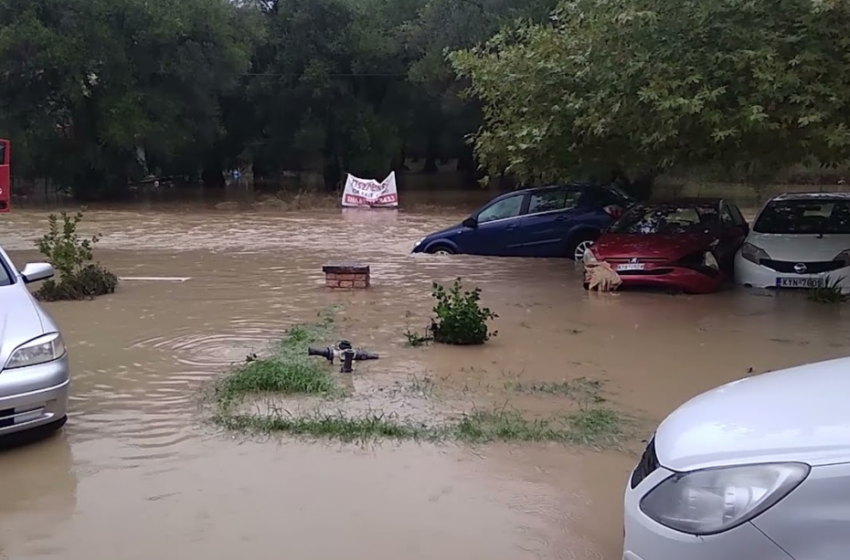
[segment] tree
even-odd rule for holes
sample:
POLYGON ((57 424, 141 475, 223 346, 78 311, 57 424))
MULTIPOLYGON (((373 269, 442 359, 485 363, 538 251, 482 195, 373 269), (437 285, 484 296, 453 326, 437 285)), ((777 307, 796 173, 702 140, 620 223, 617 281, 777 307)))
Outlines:
POLYGON ((744 0, 579 0, 562 2, 548 24, 519 26, 499 33, 485 45, 452 54, 451 60, 459 77, 471 79, 470 95, 483 103, 483 124, 475 137, 476 154, 491 172, 507 171, 525 180, 556 180, 571 175, 665 169, 674 164, 714 163, 727 168, 742 166, 756 179, 787 165, 812 157, 825 166, 847 161, 850 156, 850 37, 844 32, 850 22, 850 3, 845 0, 775 0, 767 3, 744 0))
POLYGON ((235 17, 236 9, 226 0, 146 1, 142 0, 0 0, 0 119, 14 141, 23 147, 31 170, 72 187, 77 196, 85 199, 126 184, 128 179, 145 175, 152 165, 167 166, 184 152, 211 146, 221 135, 219 95, 235 85, 239 74, 246 71, 251 51, 250 36, 235 17))
POLYGON ((470 48, 490 38, 503 26, 518 20, 542 22, 555 5, 555 0, 535 0, 522 2, 515 0, 424 0, 416 15, 402 27, 402 37, 411 59, 409 66, 409 79, 414 86, 415 108, 408 140, 414 152, 425 157, 425 171, 436 171, 436 159, 441 156, 458 157, 460 169, 471 174, 475 169, 472 153, 465 141, 465 136, 475 131, 481 119, 478 103, 459 99, 463 84, 457 80, 446 54, 451 51, 470 48))
POLYGON ((256 75, 246 93, 257 108, 258 134, 254 147, 256 162, 268 174, 284 169, 298 169, 318 156, 324 167, 326 185, 332 189, 342 177, 343 170, 366 174, 384 173, 389 170, 391 161, 400 149, 399 109, 407 104, 402 92, 405 70, 399 43, 393 36, 392 12, 394 8, 392 0, 291 0, 266 13, 268 40, 256 53, 254 71, 256 75))

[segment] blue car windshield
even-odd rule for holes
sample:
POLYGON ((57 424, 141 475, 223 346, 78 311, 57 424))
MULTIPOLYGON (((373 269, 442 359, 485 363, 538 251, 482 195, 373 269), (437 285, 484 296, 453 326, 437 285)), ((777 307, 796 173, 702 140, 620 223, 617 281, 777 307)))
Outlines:
POLYGON ((640 206, 632 208, 610 227, 609 232, 619 234, 635 234, 640 235, 661 234, 703 233, 717 226, 718 208, 712 206, 678 205, 665 205, 640 206))

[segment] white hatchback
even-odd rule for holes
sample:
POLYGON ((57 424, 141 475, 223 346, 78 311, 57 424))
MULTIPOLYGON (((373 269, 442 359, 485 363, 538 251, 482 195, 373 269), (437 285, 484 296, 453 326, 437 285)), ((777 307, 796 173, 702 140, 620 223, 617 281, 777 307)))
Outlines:
POLYGON ((629 479, 625 495, 625 526, 624 560, 828 560, 846 558, 850 549, 850 415, 846 398, 850 387, 850 357, 750 377, 712 390, 682 405, 662 422, 629 479))
POLYGON ((801 193, 780 195, 768 201, 759 213, 750 232, 735 259, 735 280, 737 284, 757 288, 810 288, 839 284, 843 291, 850 291, 850 193, 801 193))

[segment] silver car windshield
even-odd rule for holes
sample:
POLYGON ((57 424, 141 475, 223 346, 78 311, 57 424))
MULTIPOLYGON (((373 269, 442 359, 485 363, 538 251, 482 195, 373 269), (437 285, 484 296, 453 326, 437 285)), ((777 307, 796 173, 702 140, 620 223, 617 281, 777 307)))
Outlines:
POLYGON ((13 278, 11 274, 11 265, 0 254, 0 286, 5 286, 13 284, 13 278))

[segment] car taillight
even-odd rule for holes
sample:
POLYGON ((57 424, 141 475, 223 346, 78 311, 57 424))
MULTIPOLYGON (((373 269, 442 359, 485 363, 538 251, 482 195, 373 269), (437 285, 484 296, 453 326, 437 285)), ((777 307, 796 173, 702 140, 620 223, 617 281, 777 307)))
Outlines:
POLYGON ((624 213, 624 209, 617 205, 604 206, 603 210, 610 215, 614 219, 620 218, 624 213))

